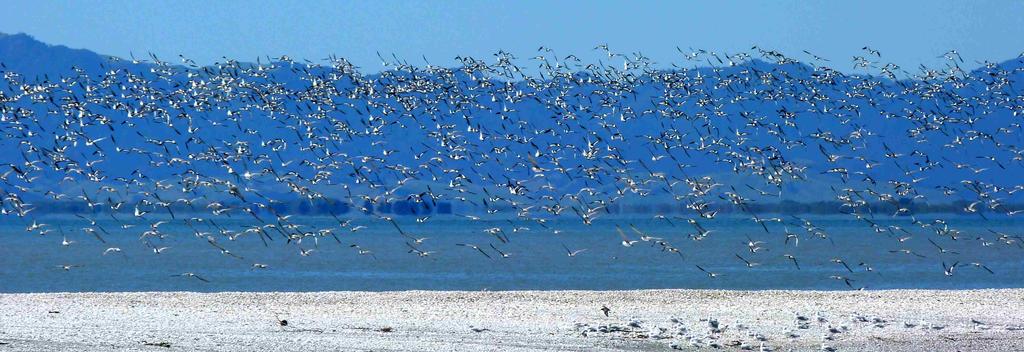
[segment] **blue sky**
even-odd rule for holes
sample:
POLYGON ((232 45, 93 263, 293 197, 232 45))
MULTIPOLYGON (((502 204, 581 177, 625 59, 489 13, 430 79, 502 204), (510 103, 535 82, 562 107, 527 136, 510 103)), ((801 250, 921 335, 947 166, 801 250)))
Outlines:
POLYGON ((42 41, 119 56, 151 52, 171 60, 181 53, 201 63, 211 63, 225 56, 251 62, 258 56, 288 56, 318 60, 333 54, 348 58, 368 71, 382 69, 375 52, 393 53, 413 64, 423 64, 423 55, 433 64, 452 64, 456 55, 488 57, 501 48, 524 58, 533 56, 540 45, 553 48, 559 55, 575 54, 594 61, 601 55, 591 49, 598 43, 608 43, 615 52, 640 52, 663 64, 681 61, 675 46, 731 53, 758 45, 804 59, 803 49, 832 60, 834 67, 852 71, 851 59, 865 44, 881 51, 884 60, 912 68, 919 64, 938 65, 942 59, 935 58, 950 49, 957 49, 972 68, 975 60, 1001 61, 1017 57, 1024 49, 1024 2, 976 1, 823 1, 603 2, 517 1, 513 2, 457 1, 406 2, 392 1, 208 1, 92 1, 5 1, 0 16, 0 32, 29 34, 42 41))

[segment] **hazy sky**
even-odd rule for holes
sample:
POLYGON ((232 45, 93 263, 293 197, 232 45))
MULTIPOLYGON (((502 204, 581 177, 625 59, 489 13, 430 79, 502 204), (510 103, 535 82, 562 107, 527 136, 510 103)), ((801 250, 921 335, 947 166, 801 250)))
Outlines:
POLYGON ((375 52, 393 53, 413 64, 423 64, 423 55, 433 64, 452 64, 454 55, 488 57, 499 49, 513 52, 521 58, 532 57, 540 45, 553 48, 559 55, 575 54, 587 60, 601 57, 592 47, 607 42, 615 52, 641 52, 662 64, 681 61, 675 46, 731 53, 758 45, 804 59, 803 49, 832 60, 834 67, 852 70, 851 56, 862 55, 861 47, 867 45, 881 51, 884 60, 912 68, 920 64, 938 65, 937 56, 956 48, 972 68, 978 66, 973 60, 1001 61, 1017 57, 1024 49, 1024 2, 970 1, 810 1, 612 2, 514 1, 505 3, 477 1, 376 1, 354 2, 328 1, 129 1, 85 1, 63 2, 7 0, 0 11, 0 33, 25 32, 45 42, 120 56, 150 52, 171 60, 181 53, 201 63, 211 63, 223 56, 249 61, 259 56, 288 56, 318 60, 333 54, 346 57, 371 72, 382 68, 375 52))

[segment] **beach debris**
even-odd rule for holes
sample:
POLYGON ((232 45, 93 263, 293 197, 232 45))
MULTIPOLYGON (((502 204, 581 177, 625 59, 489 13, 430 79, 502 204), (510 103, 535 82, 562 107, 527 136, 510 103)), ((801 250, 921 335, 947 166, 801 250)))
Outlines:
POLYGON ((143 341, 143 345, 148 346, 153 346, 166 348, 170 348, 172 347, 171 343, 167 342, 151 342, 143 341))

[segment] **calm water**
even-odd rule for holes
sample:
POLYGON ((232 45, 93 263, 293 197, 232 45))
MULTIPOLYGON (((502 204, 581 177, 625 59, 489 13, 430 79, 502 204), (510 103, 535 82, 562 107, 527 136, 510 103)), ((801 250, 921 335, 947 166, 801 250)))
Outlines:
MULTIPOLYGON (((1024 251, 1018 242, 1006 243, 989 230, 1017 235, 1024 221, 957 218, 948 223, 962 232, 956 241, 910 224, 908 219, 879 217, 878 224, 903 226, 915 235, 900 243, 903 232, 877 234, 862 223, 844 216, 808 218, 828 233, 827 239, 809 235, 798 226, 786 225, 800 237, 799 245, 784 244, 783 224, 770 224, 771 234, 747 218, 717 219, 703 225, 714 232, 699 242, 687 237, 694 229, 683 220, 632 219, 600 220, 587 227, 572 219, 548 222, 549 230, 538 225, 497 220, 467 221, 463 219, 437 217, 420 224, 409 218, 398 219, 404 230, 427 239, 421 249, 437 252, 425 258, 409 253, 405 241, 389 223, 368 218, 353 218, 353 225, 368 226, 360 231, 338 230, 341 245, 331 237, 288 244, 278 234, 266 245, 254 234, 232 241, 224 237, 217 242, 245 259, 224 256, 182 223, 174 221, 159 228, 169 236, 153 245, 170 248, 156 255, 138 239, 148 224, 124 230, 111 220, 98 223, 112 233, 104 244, 78 229, 89 224, 71 216, 44 218, 40 221, 62 229, 73 245, 63 246, 61 233, 54 231, 42 236, 24 231, 27 224, 16 218, 5 218, 0 228, 0 292, 110 291, 219 291, 422 290, 510 290, 687 288, 762 289, 850 289, 843 281, 829 278, 836 275, 852 278, 852 286, 872 289, 895 288, 975 288, 1024 287, 1024 251), (643 241, 625 248, 613 225, 620 224, 633 240, 639 237, 628 228, 629 223, 682 249, 682 258, 643 241), (980 262, 992 269, 995 275, 974 266, 957 267, 951 276, 944 275, 942 264, 980 262), (483 229, 501 227, 511 240, 503 245, 483 229), (455 243, 474 243, 486 249, 493 259, 455 243), (210 283, 171 275, 192 271, 208 279, 210 283), (747 249, 748 236, 765 248, 753 253, 747 249), (123 254, 101 255, 107 247, 121 247, 123 254), (588 250, 574 257, 569 257, 563 247, 588 250), (958 253, 942 253, 927 241, 929 237, 947 250, 958 253), (501 258, 488 246, 491 242, 511 258, 501 258), (714 279, 696 269, 695 264, 720 275, 714 279), (927 258, 889 251, 907 248, 927 258), (782 254, 791 254, 799 258, 799 270, 782 254), (853 272, 830 260, 839 257, 853 268, 853 272), (351 243, 374 253, 360 256, 351 243), (760 265, 748 268, 735 254, 760 265), (81 265, 68 272, 58 267, 65 264, 81 265), (251 269, 253 262, 269 265, 267 269, 251 269), (300 249, 316 249, 308 256, 299 255, 300 249), (514 232, 516 226, 530 227, 514 232)), ((334 218, 307 217, 290 219, 311 229, 338 227, 334 218)), ((254 223, 240 219, 232 221, 217 220, 222 227, 238 229, 254 223)))

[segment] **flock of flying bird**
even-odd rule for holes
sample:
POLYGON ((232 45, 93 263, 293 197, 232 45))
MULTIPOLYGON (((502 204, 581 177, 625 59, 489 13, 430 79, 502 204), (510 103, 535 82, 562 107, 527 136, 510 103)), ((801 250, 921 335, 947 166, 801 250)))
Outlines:
MULTIPOLYGON (((864 224, 866 234, 891 237, 891 247, 878 250, 935 261, 948 276, 956 269, 993 271, 983 263, 956 257, 955 246, 1021 246, 1021 236, 997 231, 966 233, 943 219, 919 220, 922 206, 946 206, 980 220, 1018 215, 1014 196, 1024 188, 1019 178, 1024 152, 1021 145, 1024 65, 1018 60, 967 71, 955 50, 945 54, 947 65, 912 74, 893 64, 881 64, 881 54, 869 48, 853 60, 854 75, 826 66, 832 62, 805 52, 808 62, 757 47, 739 54, 679 50, 684 64, 657 65, 642 54, 619 54, 602 45, 595 48, 602 59, 590 64, 543 47, 528 60, 500 51, 490 61, 458 56, 459 67, 413 66, 397 58, 383 59, 385 71, 367 76, 347 60, 331 57, 321 64, 282 57, 246 63, 230 60, 202 67, 187 59, 175 65, 156 58, 111 61, 95 72, 79 68, 59 77, 26 77, 4 69, 0 89, 0 144, 7 152, 0 156, 0 210, 4 216, 21 218, 30 234, 60 236, 66 247, 73 232, 104 243, 111 233, 104 222, 133 233, 156 255, 167 248, 160 243, 168 236, 193 235, 224 255, 237 257, 229 243, 241 237, 264 242, 341 241, 346 234, 366 228, 337 213, 332 227, 315 228, 281 211, 278 202, 341 202, 381 220, 369 225, 393 227, 411 255, 426 257, 443 251, 404 229, 379 206, 401 201, 436 209, 439 202, 453 203, 455 215, 471 222, 500 212, 516 220, 509 225, 483 228, 478 244, 458 244, 489 258, 505 258, 518 230, 560 233, 552 219, 573 219, 608 232, 613 224, 593 223, 627 204, 660 203, 679 205, 677 214, 657 214, 690 242, 716 239, 707 228, 725 208, 743 215, 765 231, 738 246, 737 265, 756 266, 768 243, 796 247, 801 239, 828 239, 828 231, 805 218, 793 216, 766 217, 772 206, 812 194, 864 224), (47 208, 63 204, 88 224, 80 228, 62 228, 40 220, 47 208), (927 240, 937 250, 926 253, 903 246, 911 238, 927 240), (249 219, 250 226, 235 229, 220 223, 228 217, 249 219), (168 233, 162 226, 170 222, 185 225, 193 234, 168 233), (906 219, 906 225, 885 225, 882 219, 906 219)), ((688 262, 714 279, 686 244, 626 223, 614 226, 623 247, 645 243, 688 262)), ((855 271, 843 259, 833 258, 842 273, 855 271)), ((360 255, 373 255, 372 249, 345 243, 360 255)), ((587 252, 561 245, 570 258, 587 252)), ((854 288, 849 277, 839 273, 831 277, 854 288)), ((310 256, 314 250, 298 248, 297 255, 310 256)), ((797 257, 783 254, 798 269, 797 257)), ((183 276, 207 281, 194 272, 183 276)), ((103 255, 122 251, 112 246, 103 255)))

